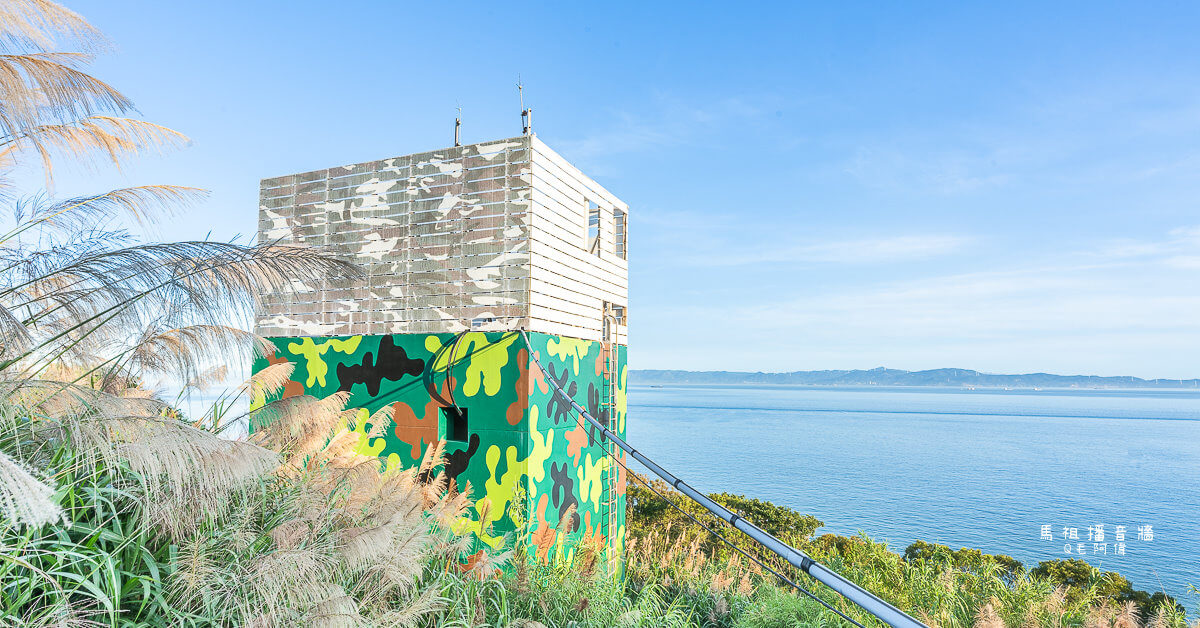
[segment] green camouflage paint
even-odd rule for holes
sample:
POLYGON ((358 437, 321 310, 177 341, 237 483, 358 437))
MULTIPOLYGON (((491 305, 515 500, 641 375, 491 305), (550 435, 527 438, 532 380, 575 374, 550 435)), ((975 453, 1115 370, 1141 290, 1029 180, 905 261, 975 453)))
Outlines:
POLYGON ((307 394, 321 398, 342 390, 351 393, 347 407, 361 409, 355 428, 361 435, 358 451, 407 468, 418 463, 428 446, 447 438, 445 472, 476 504, 457 524, 458 532, 472 532, 480 542, 499 549, 509 533, 527 535, 529 551, 541 561, 557 552, 568 558, 579 538, 587 537, 606 547, 607 557, 616 566, 625 544, 625 471, 610 462, 592 430, 585 429, 568 401, 548 383, 552 379, 575 401, 623 437, 625 433, 626 347, 617 344, 616 408, 613 418, 605 401, 606 362, 602 343, 539 333, 528 334, 545 373, 535 365, 518 332, 452 333, 270 338, 275 355, 255 361, 254 371, 285 361, 295 364, 294 373, 277 397, 307 394), (368 439, 369 415, 388 404, 394 405, 393 424, 381 438, 368 439), (466 410, 465 440, 449 440, 448 410, 453 405, 466 410), (574 504, 570 535, 559 534, 560 523, 574 504), (613 515, 607 515, 609 485, 614 486, 613 515))

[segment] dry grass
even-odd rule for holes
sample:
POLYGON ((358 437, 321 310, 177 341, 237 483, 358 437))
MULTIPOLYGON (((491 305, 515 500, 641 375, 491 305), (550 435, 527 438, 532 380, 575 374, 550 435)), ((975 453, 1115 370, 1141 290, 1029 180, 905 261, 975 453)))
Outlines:
MULTIPOLYGON (((252 437, 258 447, 278 454, 278 465, 268 474, 277 494, 285 496, 270 517, 229 515, 223 519, 219 532, 210 527, 195 532, 174 578, 175 602, 184 608, 205 608, 204 600, 227 598, 250 625, 272 626, 303 622, 307 625, 409 625, 443 608, 436 590, 423 584, 429 564, 457 564, 469 545, 469 538, 451 535, 449 523, 466 513, 469 503, 465 495, 451 493, 435 469, 444 465, 441 445, 429 448, 420 466, 408 469, 384 469, 377 458, 355 454, 346 421, 350 415, 344 411, 345 393, 322 399, 302 397, 274 401, 255 411, 251 419, 259 428, 252 437), (233 560, 219 558, 232 544, 218 541, 230 538, 248 540, 235 548, 233 560), (205 534, 213 536, 200 542, 194 537, 205 534)), ((473 574, 489 574, 505 557, 482 553, 472 566, 473 574)), ((284 382, 275 374, 243 384, 244 390, 273 394, 271 382, 284 382)), ((372 420, 390 424, 387 414, 376 413, 372 420)))
MULTIPOLYGON (((219 437, 227 406, 188 422, 146 388, 149 381, 168 378, 196 388, 213 384, 229 362, 245 362, 265 345, 262 339, 229 323, 248 323, 261 294, 290 292, 316 280, 357 274, 353 267, 321 251, 291 245, 197 242, 136 244, 123 232, 106 231, 104 224, 122 214, 148 224, 178 205, 204 197, 204 191, 181 186, 137 186, 58 202, 43 194, 16 202, 12 224, 0 236, 0 510, 6 517, 4 534, 15 524, 31 530, 55 524, 64 516, 56 496, 58 477, 111 475, 116 500, 135 499, 135 508, 119 513, 123 532, 140 544, 177 545, 169 578, 171 604, 159 612, 193 612, 221 625, 407 625, 438 606, 438 598, 421 583, 433 553, 457 564, 463 543, 450 538, 444 524, 466 511, 466 497, 451 494, 433 470, 443 464, 439 446, 418 469, 382 471, 378 460, 356 455, 357 435, 347 428, 346 394, 264 403, 290 377, 289 367, 273 367, 253 377, 233 394, 251 398, 253 439, 235 440, 219 437)), ((85 71, 100 35, 79 16, 50 1, 13 0, 0 9, 0 188, 9 195, 8 170, 32 153, 49 177, 58 155, 87 165, 96 157, 120 167, 127 157, 187 142, 182 134, 150 122, 120 116, 133 106, 123 94, 85 71), (61 45, 78 45, 83 52, 54 50, 61 45)), ((86 615, 66 595, 28 600, 48 622, 86 621, 86 615)), ((63 546, 64 565, 88 559, 86 546, 63 546)), ((386 411, 373 417, 379 430, 391 423, 386 411)))
MULTIPOLYGON (((11 391, 4 405, 8 417, 36 417, 32 422, 9 422, 1 432, 5 443, 20 442, 26 461, 45 460, 45 453, 64 446, 80 454, 80 464, 100 468, 128 468, 136 479, 142 520, 152 536, 179 546, 168 584, 172 608, 236 623, 265 626, 304 625, 408 625, 443 609, 438 590, 426 584, 431 564, 458 565, 471 540, 451 534, 450 523, 465 514, 470 503, 464 494, 452 493, 436 470, 444 465, 441 446, 430 447, 420 467, 384 470, 377 458, 356 454, 347 434, 344 393, 324 399, 288 399, 267 404, 255 413, 276 417, 249 441, 228 440, 160 413, 166 406, 152 399, 119 397, 103 391, 36 380, 11 391)), ((0 504, 29 527, 53 524, 62 516, 51 496, 54 481, 31 474, 32 463, 14 461, 0 452, 0 504)), ((475 553, 466 574, 477 580, 494 577, 508 554, 475 553)), ((242 389, 271 394, 274 375, 244 384, 242 389)))

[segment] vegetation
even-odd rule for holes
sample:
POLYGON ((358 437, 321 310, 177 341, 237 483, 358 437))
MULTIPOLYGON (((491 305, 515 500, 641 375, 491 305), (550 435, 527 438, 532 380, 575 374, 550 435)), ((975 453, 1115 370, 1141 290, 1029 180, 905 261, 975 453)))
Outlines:
MULTIPOLYGON (((150 222, 204 192, 180 186, 146 185, 62 200, 44 193, 18 198, 12 172, 32 153, 49 179, 58 160, 88 162, 97 157, 119 164, 142 151, 183 142, 182 134, 148 122, 120 116, 133 107, 129 99, 82 69, 104 41, 79 15, 45 0, 20 0, 0 4, 0 155, 6 174, 0 182, 14 206, 13 219, 0 235, 0 467, 0 620, 3 625, 426 625, 444 605, 442 579, 448 572, 461 581, 492 570, 501 556, 477 556, 468 569, 459 567, 469 539, 455 538, 446 527, 467 505, 438 479, 440 449, 431 449, 420 469, 382 471, 378 460, 356 455, 343 393, 323 400, 305 396, 262 404, 290 375, 290 365, 276 365, 257 374, 205 415, 187 420, 153 391, 150 381, 177 381, 190 391, 224 375, 225 363, 247 363, 262 340, 236 326, 247 322, 259 294, 287 292, 300 280, 352 274, 356 271, 324 253, 295 246, 211 242, 141 243, 122 231, 105 228, 118 215, 150 222), (220 434, 238 422, 253 426, 253 438, 225 439, 220 434), (252 413, 229 414, 240 398, 254 400, 252 413), (66 45, 85 52, 61 52, 66 45)), ((375 415, 373 425, 388 425, 391 417, 375 415)))
MULTIPOLYGON (((917 541, 900 555, 864 536, 813 535, 822 522, 782 507, 729 494, 710 496, 798 548, 931 626, 1185 626, 1185 609, 1167 596, 1133 590, 1128 581, 1112 572, 1102 572, 1079 560, 1049 560, 1028 571, 1010 556, 985 554, 975 549, 958 549, 917 541)), ((789 626, 798 623, 839 623, 836 617, 811 600, 787 590, 786 586, 695 526, 652 491, 631 481, 630 491, 628 576, 631 583, 658 583, 667 591, 685 597, 704 624, 739 626, 789 626)), ((868 626, 873 620, 782 561, 765 561, 768 565, 806 587, 843 612, 868 626)), ((655 481, 650 485, 701 521, 717 529, 718 519, 702 512, 664 483, 655 481)), ((744 536, 727 528, 721 532, 739 546, 749 547, 744 536)))
MULTIPOLYGON (((202 415, 188 418, 153 389, 156 381, 177 381, 187 392, 223 378, 226 363, 244 363, 263 341, 240 329, 259 294, 286 291, 303 280, 355 273, 335 258, 304 248, 212 242, 144 243, 107 226, 120 215, 148 222, 204 194, 195 188, 157 185, 127 188, 74 199, 18 195, 12 173, 30 157, 50 176, 59 160, 122 162, 143 151, 184 142, 178 132, 124 116, 133 103, 83 70, 104 41, 80 16, 45 0, 0 2, 0 187, 15 217, 0 235, 0 506, 0 624, 16 626, 619 626, 776 626, 844 624, 818 604, 778 585, 772 575, 697 528, 656 494, 631 485, 627 555, 623 574, 608 573, 588 540, 541 561, 520 542, 504 553, 482 552, 448 528, 469 504, 440 480, 441 446, 433 447, 415 470, 383 469, 377 459, 359 455, 344 392, 322 399, 305 396, 265 402, 291 375, 288 363, 261 370, 202 415), (252 436, 233 437, 232 425, 249 425, 252 436)), ((1185 617, 1171 600, 1134 591, 1125 580, 1065 560, 1027 571, 1010 558, 916 543, 902 557, 865 537, 814 536, 820 521, 763 501, 721 494, 716 499, 935 626, 1183 626, 1185 617)), ((876 623, 820 588, 813 591, 868 626, 876 623)), ((369 418, 374 430, 390 424, 386 409, 369 418)), ((684 505, 693 516, 715 525, 716 519, 684 505)))

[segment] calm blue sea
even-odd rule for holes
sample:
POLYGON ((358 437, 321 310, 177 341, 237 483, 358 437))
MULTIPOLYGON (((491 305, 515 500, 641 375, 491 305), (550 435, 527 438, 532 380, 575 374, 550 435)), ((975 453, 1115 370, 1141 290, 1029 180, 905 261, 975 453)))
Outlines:
POLYGON ((1187 584, 1200 585, 1200 393, 1188 391, 1019 391, 860 387, 634 386, 630 386, 627 436, 634 446, 703 492, 733 492, 772 501, 818 517, 827 525, 822 531, 849 535, 862 531, 900 552, 915 539, 1012 555, 1030 566, 1047 559, 1076 557, 1127 576, 1138 589, 1167 591, 1194 612, 1200 599, 1187 593, 1187 584), (1106 554, 1088 540, 1088 527, 1104 526, 1106 554), (1116 554, 1116 526, 1125 526, 1125 555, 1116 554), (1138 539, 1142 526, 1150 526, 1152 540, 1138 539), (1064 528, 1076 528, 1078 539, 1064 539, 1064 528), (1049 524, 1053 540, 1042 540, 1044 526, 1049 524))

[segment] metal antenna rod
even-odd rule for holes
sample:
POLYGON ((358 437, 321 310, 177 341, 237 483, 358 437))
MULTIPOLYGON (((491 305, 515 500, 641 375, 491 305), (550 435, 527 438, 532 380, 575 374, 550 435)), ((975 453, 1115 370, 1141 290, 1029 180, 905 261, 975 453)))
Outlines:
MULTIPOLYGON (((621 449, 681 493, 736 529, 744 533, 757 543, 865 610, 893 628, 927 628, 924 624, 894 606, 812 559, 804 553, 790 546, 699 492, 636 450, 590 414, 556 383, 547 377, 549 384, 569 401, 573 409, 591 425, 600 431, 603 438, 611 440, 621 449)), ((525 330, 520 328, 520 333, 537 368, 543 369, 525 330)))
POLYGON ((461 146, 460 138, 461 116, 462 108, 460 104, 457 108, 458 115, 456 117, 454 131, 454 146, 457 147, 461 146))
POLYGON ((520 75, 518 75, 518 81, 517 85, 518 89, 521 107, 521 114, 523 131, 522 132, 523 135, 530 135, 532 132, 532 108, 526 108, 524 104, 523 95, 523 84, 521 81, 520 75))

